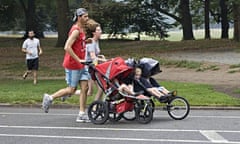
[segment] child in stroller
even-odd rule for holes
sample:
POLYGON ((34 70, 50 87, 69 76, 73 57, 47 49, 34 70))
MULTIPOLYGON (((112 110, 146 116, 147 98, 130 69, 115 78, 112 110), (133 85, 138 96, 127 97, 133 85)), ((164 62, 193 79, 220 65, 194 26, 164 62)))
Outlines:
POLYGON ((134 91, 137 92, 143 90, 146 92, 143 94, 150 96, 154 96, 161 102, 166 102, 168 101, 168 97, 171 95, 170 91, 169 91, 164 87, 159 85, 154 78, 150 77, 148 78, 142 77, 142 69, 140 67, 136 67, 135 70, 134 78, 133 83, 134 91))
POLYGON ((168 95, 169 96, 174 94, 175 95, 176 95, 175 91, 174 93, 169 91, 164 87, 159 85, 154 78, 151 77, 151 75, 161 72, 158 61, 148 58, 143 58, 138 61, 136 61, 133 59, 129 59, 125 62, 130 66, 133 67, 135 70, 133 74, 129 76, 128 81, 125 83, 132 84, 133 86, 133 91, 137 92, 140 91, 144 90, 144 94, 149 96, 153 96, 159 100, 161 102, 167 102, 168 95))

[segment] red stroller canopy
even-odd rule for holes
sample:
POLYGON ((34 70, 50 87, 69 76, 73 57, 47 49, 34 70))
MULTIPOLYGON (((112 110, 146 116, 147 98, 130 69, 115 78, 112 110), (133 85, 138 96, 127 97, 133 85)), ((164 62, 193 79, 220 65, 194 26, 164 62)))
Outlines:
POLYGON ((110 80, 111 80, 120 75, 121 73, 121 78, 124 78, 128 76, 133 70, 133 68, 132 68, 127 65, 126 64, 124 59, 120 57, 115 57, 117 58, 114 58, 106 62, 99 64, 95 67, 97 71, 103 75, 110 80))

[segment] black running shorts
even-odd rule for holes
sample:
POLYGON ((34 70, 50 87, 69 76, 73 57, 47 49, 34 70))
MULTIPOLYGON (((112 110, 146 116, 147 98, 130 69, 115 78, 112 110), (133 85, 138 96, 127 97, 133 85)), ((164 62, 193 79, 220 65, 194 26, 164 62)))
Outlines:
POLYGON ((27 59, 27 64, 28 70, 38 70, 39 64, 39 59, 37 58, 33 59, 27 59))

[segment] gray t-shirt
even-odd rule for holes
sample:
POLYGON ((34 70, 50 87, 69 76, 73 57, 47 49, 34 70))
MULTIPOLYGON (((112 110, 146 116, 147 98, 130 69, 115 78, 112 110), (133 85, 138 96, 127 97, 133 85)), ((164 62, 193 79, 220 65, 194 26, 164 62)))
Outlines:
POLYGON ((99 54, 100 53, 99 42, 97 41, 92 40, 92 43, 86 45, 86 50, 87 48, 86 52, 86 56, 85 57, 86 61, 92 61, 90 54, 92 52, 94 52, 96 56, 96 58, 99 54))
POLYGON ((22 46, 22 48, 25 48, 26 50, 31 52, 33 54, 29 55, 31 54, 26 54, 26 59, 33 59, 38 58, 38 47, 40 47, 40 43, 39 39, 35 38, 31 39, 29 38, 25 40, 22 46))

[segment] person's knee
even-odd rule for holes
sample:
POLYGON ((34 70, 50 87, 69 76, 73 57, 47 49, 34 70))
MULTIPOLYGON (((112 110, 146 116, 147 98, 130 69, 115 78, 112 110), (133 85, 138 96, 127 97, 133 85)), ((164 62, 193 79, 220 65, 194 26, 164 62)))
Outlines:
POLYGON ((82 91, 87 91, 89 87, 88 84, 88 82, 82 81, 81 83, 80 81, 80 86, 82 91))
POLYGON ((83 92, 84 90, 85 92, 88 91, 89 87, 87 84, 86 86, 84 86, 81 88, 83 92))
POLYGON ((76 89, 76 88, 71 87, 67 87, 66 89, 69 95, 70 94, 71 95, 75 93, 76 89))

